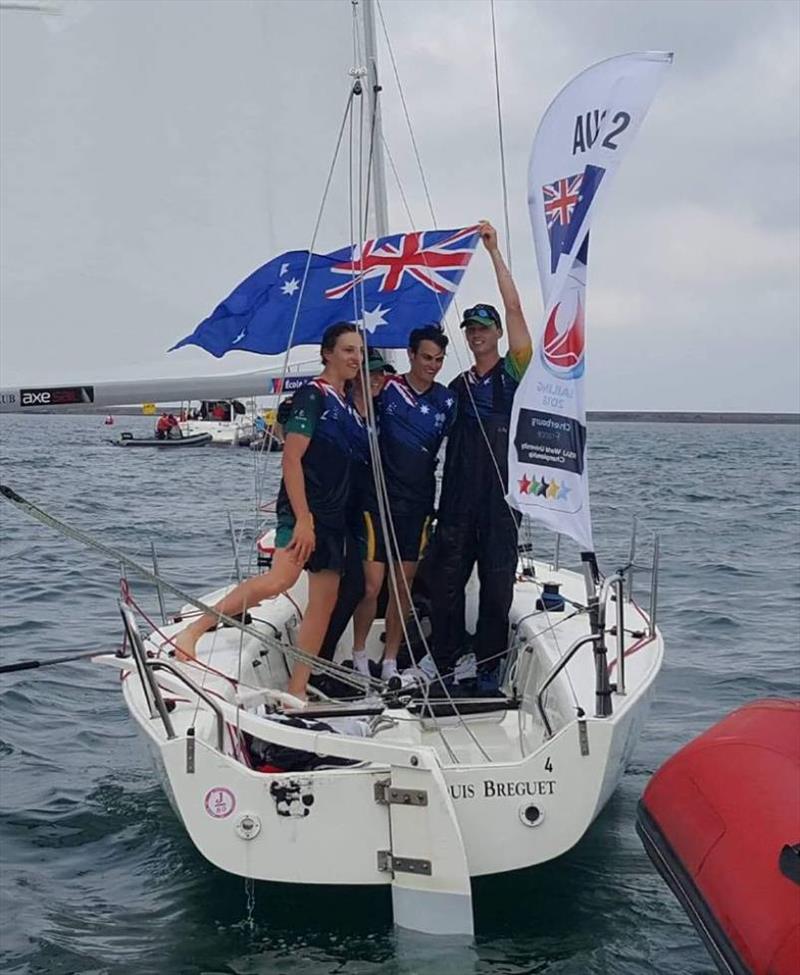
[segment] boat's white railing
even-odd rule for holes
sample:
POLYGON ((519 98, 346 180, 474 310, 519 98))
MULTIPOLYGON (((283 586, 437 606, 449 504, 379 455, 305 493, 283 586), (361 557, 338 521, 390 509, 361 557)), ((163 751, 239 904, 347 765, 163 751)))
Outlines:
POLYGON ((207 705, 214 713, 216 720, 216 739, 217 749, 222 753, 224 746, 224 718, 218 703, 175 665, 167 661, 148 659, 142 638, 130 607, 121 602, 120 609, 124 626, 151 716, 161 718, 168 739, 174 739, 176 736, 169 712, 154 674, 155 670, 164 670, 188 689, 207 705))
POLYGON ((151 718, 161 717, 168 738, 173 740, 176 736, 172 722, 161 692, 149 663, 141 636, 138 629, 132 609, 127 604, 120 602, 120 610, 125 632, 136 667, 151 718))
MULTIPOLYGON (((256 738, 326 756, 333 756, 383 765, 413 768, 438 768, 439 760, 433 747, 416 744, 404 745, 384 742, 286 726, 241 709, 240 704, 233 705, 223 699, 214 699, 186 675, 181 668, 167 661, 148 659, 132 609, 120 602, 120 610, 135 666, 151 717, 161 719, 168 740, 177 737, 167 708, 153 672, 160 669, 167 672, 166 684, 188 689, 210 708, 216 718, 216 749, 222 753, 224 749, 224 728, 226 721, 256 738)), ((186 747, 195 748, 191 728, 186 738, 192 738, 186 747)), ((300 703, 284 694, 275 693, 275 697, 300 703)))
MULTIPOLYGON (((218 751, 223 752, 224 748, 224 728, 225 720, 219 704, 184 673, 168 661, 156 660, 146 661, 146 666, 149 671, 160 670, 165 670, 189 689, 213 711, 216 719, 216 746, 218 751)), ((160 696, 160 690, 156 682, 156 689, 160 696)))
MULTIPOLYGON (((537 693, 536 701, 538 711, 544 727, 546 738, 553 737, 553 730, 544 705, 544 696, 551 685, 556 678, 580 649, 589 643, 596 644, 603 639, 601 634, 589 634, 573 642, 564 654, 551 670, 542 683, 537 693)), ((578 717, 583 717, 582 712, 578 717)))
MULTIPOLYGON (((596 698, 595 717, 604 718, 613 714, 612 694, 626 695, 625 622, 625 603, 634 604, 633 577, 636 548, 636 522, 634 521, 628 563, 613 574, 605 578, 599 588, 590 582, 592 569, 587 563, 584 567, 587 577, 587 589, 591 594, 588 600, 588 610, 592 632, 572 643, 546 676, 537 690, 536 699, 537 708, 548 738, 552 736, 553 730, 544 705, 545 694, 555 680, 582 647, 592 643, 594 650, 596 674, 595 693, 596 698), (606 632, 615 636, 616 682, 610 683, 607 661, 606 632), (615 605, 615 624, 610 630, 606 630, 607 607, 612 600, 615 605)), ((656 635, 656 619, 658 604, 658 587, 660 552, 660 536, 654 535, 653 555, 650 573, 649 613, 647 634, 652 640, 656 635)), ((553 566, 558 569, 560 544, 557 535, 553 566)))

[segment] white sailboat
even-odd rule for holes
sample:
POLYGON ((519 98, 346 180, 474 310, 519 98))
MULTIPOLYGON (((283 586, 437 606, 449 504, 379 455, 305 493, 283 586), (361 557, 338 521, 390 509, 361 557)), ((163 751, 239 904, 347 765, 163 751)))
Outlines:
MULTIPOLYGON (((331 663, 317 662, 316 672, 367 693, 366 698, 331 696, 330 685, 319 682, 308 706, 286 692, 292 661, 308 657, 294 644, 307 596, 304 575, 289 592, 251 608, 245 625, 229 619, 199 641, 196 660, 180 663, 171 654, 171 642, 198 606, 216 604, 228 590, 216 591, 182 607, 177 619, 142 639, 129 605, 122 608, 130 659, 105 658, 106 663, 123 669, 123 692, 127 706, 150 749, 173 807, 199 851, 220 868, 249 878, 294 883, 378 884, 391 886, 395 922, 402 927, 430 933, 471 934, 474 929, 470 878, 533 866, 562 854, 580 840, 619 782, 642 727, 665 649, 655 621, 658 553, 652 563, 650 612, 633 599, 632 565, 602 580, 591 556, 578 572, 521 554, 509 620, 510 640, 500 697, 481 699, 432 698, 424 681, 391 686, 357 675, 341 666, 353 644, 346 630, 331 663)), ((367 58, 372 98, 378 90, 369 3, 365 3, 367 58)), ((383 621, 374 622, 367 650, 376 662, 381 658, 383 621)), ((467 587, 467 619, 475 622, 479 584, 474 574, 467 587)), ((380 207, 376 219, 378 234, 386 230, 380 207)))
MULTIPOLYGON (((530 867, 560 855, 579 841, 618 785, 642 728, 665 650, 653 616, 631 599, 624 572, 605 580, 587 604, 584 577, 554 564, 521 559, 510 620, 512 637, 500 699, 440 701, 382 690, 362 703, 320 700, 306 708, 284 694, 305 596, 303 579, 284 596, 253 608, 247 629, 223 628, 201 639, 196 662, 180 663, 170 657, 168 642, 186 623, 166 625, 143 641, 130 608, 122 608, 132 656, 100 658, 121 671, 124 700, 152 756, 170 802, 199 852, 221 869, 249 878, 294 883, 391 885, 396 924, 428 933, 472 934, 471 877, 530 867), (293 751, 315 757, 317 766, 297 771, 258 771, 254 754, 293 751), (540 603, 545 583, 565 598, 563 609, 553 612, 540 603), (297 728, 284 719, 298 715, 324 724, 297 728)), ((374 660, 380 659, 383 621, 377 620, 367 648, 374 660)), ((468 589, 468 612, 475 613, 476 579, 468 589)), ((225 590, 206 594, 202 602, 214 604, 225 590)), ((334 662, 349 653, 345 634, 334 662)), ((187 604, 179 615, 183 621, 193 608, 187 604)))
MULTIPOLYGON (((510 637, 499 698, 473 699, 433 698, 425 681, 411 679, 398 686, 362 677, 341 665, 352 644, 346 630, 332 662, 316 662, 317 673, 361 694, 356 699, 319 688, 307 707, 285 692, 292 662, 309 658, 295 643, 307 596, 305 575, 287 592, 252 608, 243 621, 221 616, 218 628, 200 639, 195 660, 181 662, 172 655, 170 642, 193 614, 217 603, 228 589, 188 599, 176 615, 143 638, 138 629, 132 597, 121 605, 128 654, 107 654, 96 659, 120 672, 124 701, 150 752, 169 801, 197 849, 217 867, 246 878, 300 884, 389 885, 397 925, 427 933, 472 935, 474 928, 470 878, 534 866, 560 855, 579 841, 618 785, 644 722, 665 647, 656 623, 658 546, 652 558, 649 611, 639 606, 633 591, 634 539, 628 566, 602 580, 593 557, 584 559, 581 572, 561 567, 557 548, 553 560, 534 559, 521 547, 509 624, 510 637)), ((368 97, 378 97, 371 0, 363 3, 368 97)), ((385 234, 385 202, 378 136, 375 161, 376 231, 385 234)), ((374 622, 367 648, 374 661, 381 657, 383 620, 374 622)), ((467 586, 467 627, 477 614, 478 581, 474 574, 467 586)), ((158 578, 159 593, 184 594, 158 578)))

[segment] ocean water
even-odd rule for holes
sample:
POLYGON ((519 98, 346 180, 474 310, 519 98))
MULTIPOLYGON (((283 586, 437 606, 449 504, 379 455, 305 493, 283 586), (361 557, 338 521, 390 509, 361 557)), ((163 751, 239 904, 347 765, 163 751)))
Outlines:
MULTIPOLYGON (((650 719, 620 789, 577 847, 549 865, 475 883, 477 936, 471 945, 410 936, 393 931, 388 891, 246 884, 214 868, 198 854, 171 813, 122 702, 114 672, 79 662, 0 676, 0 970, 9 975, 200 973, 231 975, 441 973, 589 975, 711 975, 713 967, 685 915, 652 868, 634 832, 635 805, 651 773, 675 750, 734 708, 754 698, 800 694, 800 427, 596 424, 589 428, 595 538, 601 567, 610 570, 625 561, 632 517, 638 515, 642 562, 647 562, 649 532, 661 537, 659 620, 666 640, 666 657, 650 719)), ((124 418, 110 431, 99 417, 0 417, 2 481, 57 516, 147 564, 155 540, 163 573, 177 584, 200 593, 228 580, 234 570, 227 514, 241 530, 244 562, 254 527, 255 460, 248 450, 203 448, 174 454, 113 449, 104 439, 123 428, 145 434, 150 421, 124 418)), ((120 640, 117 567, 0 502, 0 662, 5 663, 115 647, 120 640)), ((280 458, 270 457, 259 480, 274 490, 280 458)), ((154 613, 157 605, 153 590, 134 582, 134 591, 154 613)), ((536 533, 542 555, 550 551, 552 539, 536 533)))

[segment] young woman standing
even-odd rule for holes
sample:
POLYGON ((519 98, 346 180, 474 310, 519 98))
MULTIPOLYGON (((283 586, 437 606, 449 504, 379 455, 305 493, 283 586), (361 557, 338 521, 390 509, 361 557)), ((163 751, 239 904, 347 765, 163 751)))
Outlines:
MULTIPOLYGON (((345 384, 355 378, 361 368, 362 342, 354 325, 342 323, 328 327, 321 342, 322 374, 294 393, 290 414, 284 426, 285 440, 282 461, 283 475, 277 505, 276 548, 272 568, 266 573, 240 583, 213 608, 223 614, 234 615, 292 588, 304 568, 308 573, 308 601, 297 638, 298 646, 307 653, 318 655, 337 598, 340 576, 346 559, 347 517, 353 450, 361 435, 362 420, 345 398, 345 384)), ((182 655, 194 658, 197 639, 216 625, 217 617, 207 613, 181 632, 175 641, 182 655)), ((287 688, 288 693, 303 699, 311 670, 307 664, 296 663, 287 688)))

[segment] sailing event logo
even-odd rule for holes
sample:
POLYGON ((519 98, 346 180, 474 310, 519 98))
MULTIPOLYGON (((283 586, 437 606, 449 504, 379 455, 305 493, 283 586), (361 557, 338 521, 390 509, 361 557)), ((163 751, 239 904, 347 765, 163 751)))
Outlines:
POLYGON ((579 379, 584 373, 585 325, 583 306, 579 295, 574 315, 569 317, 566 328, 559 328, 559 313, 562 303, 556 303, 548 317, 544 332, 541 348, 542 361, 546 369, 557 378, 565 380, 579 379))

